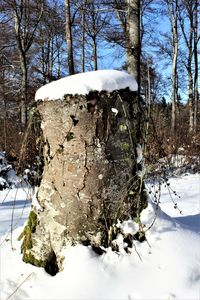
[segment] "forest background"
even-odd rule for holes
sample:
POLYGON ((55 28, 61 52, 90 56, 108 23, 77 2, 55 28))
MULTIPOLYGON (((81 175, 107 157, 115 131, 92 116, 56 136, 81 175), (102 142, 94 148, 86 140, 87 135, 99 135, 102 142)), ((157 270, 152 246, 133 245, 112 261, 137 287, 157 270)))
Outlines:
MULTIPOLYGON (((9 160, 17 164, 22 154, 21 146, 27 137, 27 129, 29 129, 29 143, 23 151, 23 165, 32 164, 34 159, 38 152, 38 143, 35 132, 37 125, 29 121, 33 115, 33 106, 35 92, 40 86, 68 75, 72 75, 76 73, 101 69, 129 69, 127 57, 135 51, 131 44, 129 35, 130 23, 129 1, 121 0, 76 0, 55 1, 27 0, 2 0, 0 6, 0 106, 1 110, 0 121, 0 150, 6 152, 9 160)), ((199 7, 198 0, 141 0, 140 5, 140 23, 141 55, 140 68, 141 74, 140 95, 145 108, 146 125, 144 137, 147 147, 145 155, 148 162, 154 162, 159 158, 171 154, 199 155, 200 147, 200 110, 198 86, 199 50, 198 52, 199 34, 198 30, 199 18, 198 11, 199 7)))

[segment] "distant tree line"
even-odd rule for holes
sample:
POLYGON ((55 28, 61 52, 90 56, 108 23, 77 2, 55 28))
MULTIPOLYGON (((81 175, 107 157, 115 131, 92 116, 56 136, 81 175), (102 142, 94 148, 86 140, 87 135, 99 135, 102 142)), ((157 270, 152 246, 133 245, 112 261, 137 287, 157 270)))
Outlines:
POLYGON ((103 57, 109 54, 108 62, 111 58, 118 62, 118 68, 126 70, 135 77, 139 85, 139 93, 146 105, 147 125, 147 139, 156 130, 160 140, 164 136, 168 136, 180 145, 187 142, 189 138, 198 137, 199 123, 198 61, 199 25, 199 4, 197 0, 94 0, 2 0, 0 4, 0 79, 1 135, 0 146, 2 150, 10 151, 10 146, 13 142, 17 144, 22 140, 29 116, 29 104, 33 102, 36 89, 45 84, 65 76, 98 69, 103 57), (181 128, 185 129, 185 139, 179 137, 183 132, 181 128), (134 29, 139 27, 139 31, 134 29))

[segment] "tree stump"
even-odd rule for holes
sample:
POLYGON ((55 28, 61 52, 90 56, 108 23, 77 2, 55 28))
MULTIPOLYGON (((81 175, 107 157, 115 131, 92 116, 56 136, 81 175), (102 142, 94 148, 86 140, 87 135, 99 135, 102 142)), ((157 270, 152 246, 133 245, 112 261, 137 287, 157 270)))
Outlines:
POLYGON ((24 239, 22 244, 23 260, 38 266, 42 266, 53 276, 62 266, 61 249, 67 244, 81 243, 85 245, 90 245, 95 249, 112 246, 112 242, 116 237, 115 226, 118 220, 125 220, 136 217, 146 205, 146 197, 142 180, 138 173, 138 164, 136 150, 138 128, 138 120, 141 116, 135 93, 127 89, 110 92, 90 92, 87 96, 75 95, 66 95, 63 100, 38 102, 37 107, 41 120, 41 126, 44 138, 44 167, 42 179, 36 198, 39 205, 33 206, 27 224, 23 233, 24 239))

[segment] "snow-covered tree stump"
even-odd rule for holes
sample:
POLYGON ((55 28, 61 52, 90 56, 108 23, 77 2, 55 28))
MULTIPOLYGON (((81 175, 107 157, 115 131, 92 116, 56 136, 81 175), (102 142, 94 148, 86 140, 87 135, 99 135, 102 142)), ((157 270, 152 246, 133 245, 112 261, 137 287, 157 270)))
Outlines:
MULTIPOLYGON (((44 137, 44 166, 43 177, 37 195, 37 201, 33 205, 27 224, 23 233, 24 238, 22 246, 23 260, 32 264, 45 267, 49 273, 54 274, 61 268, 62 262, 61 250, 65 244, 81 243, 92 246, 95 250, 105 247, 112 246, 112 241, 116 238, 117 230, 115 226, 118 220, 126 220, 131 217, 137 217, 146 204, 146 199, 142 180, 138 173, 138 161, 136 148, 138 127, 138 104, 130 81, 133 80, 127 73, 114 71, 109 76, 117 72, 118 78, 112 80, 111 88, 104 88, 109 91, 91 91, 87 84, 87 91, 83 93, 77 86, 77 95, 68 94, 55 101, 41 101, 36 105, 41 118, 41 126, 44 137)), ((44 96, 45 100, 51 100, 51 83, 47 88, 50 96, 44 96)), ((107 81, 108 74, 104 71, 102 88, 107 81)), ((90 72, 98 78, 99 72, 90 72)), ((99 89, 94 85, 91 90, 99 89)), ((81 75, 76 75, 68 78, 75 78, 81 75)))

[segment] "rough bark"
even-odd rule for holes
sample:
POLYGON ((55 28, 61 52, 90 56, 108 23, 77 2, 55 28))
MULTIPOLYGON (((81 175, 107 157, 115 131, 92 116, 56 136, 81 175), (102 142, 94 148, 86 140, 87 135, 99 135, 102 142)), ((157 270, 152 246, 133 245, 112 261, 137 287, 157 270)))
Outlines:
POLYGON ((105 247, 112 246, 112 242, 116 237, 115 225, 118 220, 124 220, 130 217, 138 218, 141 211, 146 205, 146 196, 142 179, 138 174, 138 165, 135 151, 136 147, 138 118, 141 118, 137 98, 134 93, 127 89, 109 94, 105 92, 99 93, 93 92, 86 96, 66 96, 64 101, 53 101, 38 103, 38 110, 42 120, 41 127, 43 131, 45 144, 44 149, 44 168, 42 181, 37 194, 37 200, 41 209, 32 208, 28 223, 23 233, 24 238, 22 246, 23 260, 32 264, 42 266, 53 275, 61 268, 62 262, 61 251, 63 246, 67 244, 82 243, 86 245, 91 245, 95 250, 101 246, 105 247), (118 114, 113 113, 112 108, 117 108, 118 114))

